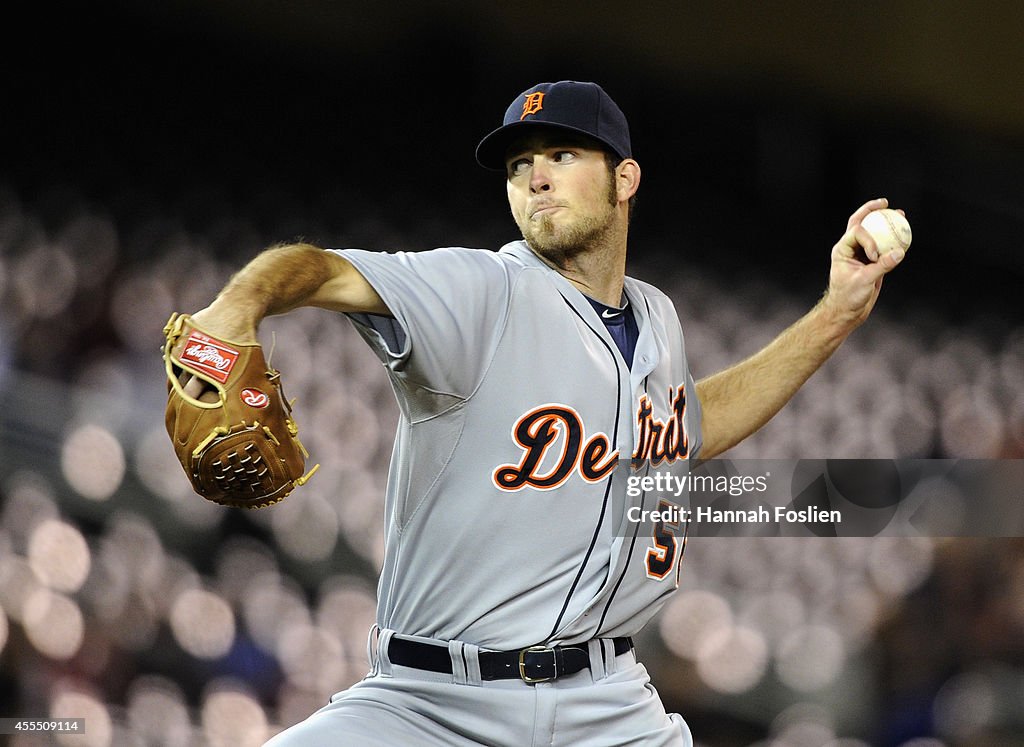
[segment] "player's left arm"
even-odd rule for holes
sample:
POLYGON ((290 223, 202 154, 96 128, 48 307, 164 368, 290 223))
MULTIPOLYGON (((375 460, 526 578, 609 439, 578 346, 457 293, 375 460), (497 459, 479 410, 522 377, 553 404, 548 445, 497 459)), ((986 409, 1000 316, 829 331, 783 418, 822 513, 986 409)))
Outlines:
POLYGON ((812 310, 784 331, 763 349, 739 363, 697 382, 697 392, 702 408, 703 445, 700 454, 703 459, 712 458, 734 446, 768 422, 857 327, 867 319, 877 300, 884 276, 902 261, 905 252, 898 250, 879 255, 874 239, 860 224, 870 211, 887 207, 887 200, 882 198, 864 203, 849 219, 846 232, 832 249, 829 283, 825 294, 812 310))

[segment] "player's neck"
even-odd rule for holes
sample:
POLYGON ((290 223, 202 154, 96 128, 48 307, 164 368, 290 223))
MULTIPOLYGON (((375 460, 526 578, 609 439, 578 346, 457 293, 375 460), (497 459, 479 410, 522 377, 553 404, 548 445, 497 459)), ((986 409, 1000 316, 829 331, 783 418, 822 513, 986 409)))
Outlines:
POLYGON ((602 242, 585 250, 571 255, 556 258, 541 256, 541 259, 551 266, 583 293, 593 299, 609 306, 616 307, 620 306, 623 290, 626 261, 626 243, 624 235, 621 240, 602 242))
POLYGON ((624 264, 619 267, 600 267, 591 271, 573 272, 560 271, 573 285, 583 293, 593 299, 611 307, 620 307, 623 290, 624 278, 624 264))

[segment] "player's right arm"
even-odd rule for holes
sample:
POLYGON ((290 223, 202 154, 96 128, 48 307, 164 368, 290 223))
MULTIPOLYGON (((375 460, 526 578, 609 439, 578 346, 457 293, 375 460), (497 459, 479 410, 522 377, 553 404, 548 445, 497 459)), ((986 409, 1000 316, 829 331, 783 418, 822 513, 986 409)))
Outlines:
POLYGON ((311 306, 342 312, 390 315, 390 311, 374 289, 350 262, 337 254, 309 244, 299 243, 273 246, 259 254, 233 276, 210 305, 193 315, 195 321, 210 332, 238 342, 255 342, 257 328, 264 318, 302 307, 311 306))

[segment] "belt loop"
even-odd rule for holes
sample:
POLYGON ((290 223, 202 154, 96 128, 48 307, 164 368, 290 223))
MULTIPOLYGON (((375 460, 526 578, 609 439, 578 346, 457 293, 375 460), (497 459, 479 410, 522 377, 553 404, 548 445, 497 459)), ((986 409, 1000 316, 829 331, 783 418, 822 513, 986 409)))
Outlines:
POLYGON ((447 643, 451 659, 454 682, 458 684, 481 686, 482 682, 479 659, 479 647, 475 645, 456 640, 452 640, 447 643))
POLYGON ((379 673, 384 676, 393 676, 393 671, 392 664, 388 655, 388 646, 392 637, 396 632, 391 629, 380 629, 377 644, 377 663, 379 673))
POLYGON ((371 675, 377 674, 377 666, 378 662, 377 649, 377 645, 380 629, 375 622, 369 629, 367 637, 366 652, 371 675))
POLYGON ((604 655, 605 669, 608 676, 617 672, 617 658, 614 648, 614 639, 608 638, 601 638, 599 641, 604 655))
POLYGON ((448 650, 451 661, 453 680, 456 684, 467 684, 468 677, 467 668, 463 653, 464 646, 461 641, 453 640, 448 640, 448 650))
POLYGON ((463 654, 465 658, 467 670, 467 684, 478 686, 482 686, 483 682, 482 678, 479 658, 480 648, 477 644, 463 643, 463 654))
POLYGON ((606 653, 605 653, 602 639, 592 639, 587 642, 588 652, 590 660, 590 671, 595 682, 606 677, 608 674, 606 666, 606 653))

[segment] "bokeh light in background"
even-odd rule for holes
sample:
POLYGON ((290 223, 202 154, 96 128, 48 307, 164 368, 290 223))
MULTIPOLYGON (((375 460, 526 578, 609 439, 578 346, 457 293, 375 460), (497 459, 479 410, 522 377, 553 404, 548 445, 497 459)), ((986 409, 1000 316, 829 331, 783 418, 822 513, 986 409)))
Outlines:
POLYGON ((127 719, 126 727, 146 743, 161 743, 173 747, 187 747, 191 742, 193 728, 187 702, 180 685, 168 678, 157 675, 143 675, 133 681, 126 696, 127 719))
POLYGON ((201 714, 203 733, 210 747, 259 747, 269 738, 267 718, 256 697, 244 683, 228 678, 219 678, 208 685, 204 693, 201 714))
POLYGON ((55 685, 50 707, 47 714, 50 718, 57 720, 80 718, 85 719, 86 728, 82 734, 64 734, 57 737, 58 743, 62 745, 87 745, 87 747, 106 747, 114 744, 114 727, 109 708, 104 704, 101 694, 88 686, 81 686, 71 680, 59 682, 55 685))
MULTIPOLYGON (((26 187, 0 166, 0 696, 21 714, 87 718, 88 733, 58 742, 118 747, 254 745, 313 711, 366 673, 366 637, 374 618, 374 578, 383 558, 383 494, 397 411, 382 366, 346 321, 326 312, 307 310, 265 321, 260 336, 294 399, 303 441, 322 466, 314 480, 277 507, 254 513, 230 511, 196 497, 174 456, 163 425, 164 380, 159 333, 171 311, 200 309, 257 248, 301 235, 328 245, 394 249, 513 238, 499 187, 490 204, 454 170, 449 186, 464 180, 473 193, 439 209, 437 183, 394 185, 394 168, 358 166, 350 143, 275 167, 265 135, 249 141, 222 121, 210 126, 239 138, 237 147, 202 129, 190 145, 145 146, 97 174, 107 191, 72 187, 62 164, 37 152, 26 187), (211 136, 225 158, 191 182, 159 183, 162 158, 186 172, 186 150, 211 136), (319 178, 306 194, 284 183, 292 168, 302 172, 293 185, 319 178)), ((751 352, 808 308, 823 281, 823 261, 807 294, 780 275, 814 263, 766 246, 760 219, 788 213, 803 200, 828 219, 828 242, 850 206, 879 186, 871 164, 896 162, 882 186, 909 202, 916 240, 905 271, 889 280, 875 316, 761 433, 733 450, 735 458, 1018 457, 1024 455, 1024 330, 1015 317, 974 316, 960 277, 946 275, 951 258, 985 249, 953 238, 946 214, 967 223, 960 172, 944 181, 935 163, 956 163, 946 134, 905 149, 885 127, 854 135, 808 106, 795 144, 772 104, 752 114, 734 102, 697 95, 698 105, 679 118, 663 115, 663 80, 650 82, 658 106, 639 115, 634 129, 652 187, 681 168, 695 184, 642 193, 636 228, 648 232, 632 274, 655 281, 676 300, 696 376, 711 374, 751 352), (694 138, 683 120, 695 119, 705 132, 694 138), (756 226, 744 236, 741 212, 756 226)), ((879 538, 692 538, 688 542, 680 590, 637 641, 663 699, 691 722, 702 747, 890 747, 1024 744, 1024 548, 1019 543, 879 538)), ((1010 200, 996 217, 1008 237, 1020 235, 1020 203, 1010 200)), ((403 159, 404 130, 369 149, 375 157, 403 159)), ((408 103, 419 113, 457 105, 434 92, 408 103)), ((969 495, 942 507, 951 516, 970 509, 969 495)), ((319 82, 347 107, 358 95, 319 82)), ((1017 278, 1020 265, 1010 263, 989 278, 1017 278)), ((161 124, 159 141, 188 127, 161 124)), ((1012 146, 993 160, 1019 164, 1012 146)), ((38 741, 16 737, 14 747, 37 747, 38 741)))
POLYGON ((121 484, 125 468, 122 446, 116 437, 105 429, 92 425, 86 425, 70 433, 62 448, 62 467, 66 480, 81 496, 94 500, 101 501, 110 498, 121 484))
POLYGON ((60 660, 68 660, 77 653, 84 639, 84 620, 80 609, 74 601, 62 595, 43 588, 37 588, 28 594, 24 601, 20 616, 26 634, 31 644, 41 653, 51 659, 60 660))
POLYGON ((46 585, 55 590, 67 592, 76 592, 81 587, 88 575, 91 563, 91 555, 87 544, 81 532, 75 527, 65 522, 49 519, 42 522, 34 528, 28 546, 28 560, 37 577, 46 585))
POLYGON ((170 616, 170 624, 176 641, 186 652, 197 658, 204 659, 218 659, 226 655, 234 642, 235 630, 234 616, 231 607, 220 597, 213 593, 198 589, 186 589, 177 596, 172 604, 170 616))

